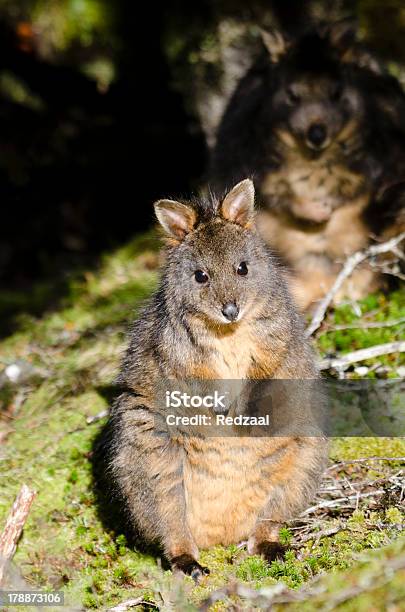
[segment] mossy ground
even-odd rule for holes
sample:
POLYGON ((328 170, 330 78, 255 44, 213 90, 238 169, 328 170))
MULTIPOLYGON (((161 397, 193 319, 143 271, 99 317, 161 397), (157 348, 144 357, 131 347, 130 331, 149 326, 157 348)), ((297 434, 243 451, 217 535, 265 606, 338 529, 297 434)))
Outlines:
MULTIPOLYGON (((344 529, 333 535, 306 542, 300 549, 291 545, 285 559, 268 565, 260 557, 248 557, 243 547, 216 547, 201 554, 202 563, 211 568, 211 573, 198 588, 187 578, 180 580, 162 567, 156 558, 135 551, 128 545, 122 530, 110 531, 100 521, 93 489, 90 459, 93 441, 103 425, 103 419, 88 426, 86 418, 99 413, 108 407, 110 389, 125 342, 126 325, 135 317, 140 305, 156 284, 157 242, 154 234, 147 234, 104 258, 96 271, 88 271, 69 280, 66 295, 51 311, 35 316, 21 313, 14 322, 14 332, 0 342, 0 371, 10 364, 18 362, 31 364, 36 374, 16 386, 3 387, 0 394, 0 529, 22 483, 26 483, 38 491, 14 560, 27 582, 36 588, 64 589, 66 604, 75 609, 108 607, 119 601, 139 596, 165 609, 193 610, 213 590, 236 581, 257 589, 281 582, 297 590, 318 575, 322 589, 305 602, 284 604, 298 609, 321 609, 327 599, 348 584, 363 584, 368 575, 373 587, 338 604, 344 610, 387 609, 387 602, 404 601, 404 569, 393 570, 382 579, 381 572, 388 559, 405 556, 405 541, 399 537, 404 515, 394 504, 373 511, 365 500, 345 522, 344 529)), ((369 297, 354 308, 351 304, 343 305, 330 314, 324 332, 318 335, 317 346, 321 354, 352 350, 401 338, 404 323, 387 328, 332 330, 335 325, 352 325, 359 321, 386 321, 405 317, 405 297, 398 291, 386 296, 381 294, 369 297)), ((340 460, 374 455, 387 456, 405 456, 405 444, 402 438, 346 438, 334 440, 331 449, 332 460, 340 460)), ((10 304, 17 303, 20 311, 32 312, 29 295, 8 294, 0 303, 0 309, 10 310, 10 304)), ((403 363, 399 354, 377 358, 380 365, 388 368, 387 376, 396 377, 403 363)), ((364 478, 377 478, 381 465, 378 461, 363 472, 364 478)), ((231 597, 212 606, 213 610, 231 609, 231 597)), ((260 603, 240 600, 240 609, 260 609, 260 603)), ((40 287, 30 296, 35 300, 50 289, 40 287)), ((283 536, 287 545, 291 542, 291 530, 285 529, 283 536)), ((326 526, 332 526, 337 519, 329 516, 326 526)), ((398 471, 398 463, 391 468, 398 471)))

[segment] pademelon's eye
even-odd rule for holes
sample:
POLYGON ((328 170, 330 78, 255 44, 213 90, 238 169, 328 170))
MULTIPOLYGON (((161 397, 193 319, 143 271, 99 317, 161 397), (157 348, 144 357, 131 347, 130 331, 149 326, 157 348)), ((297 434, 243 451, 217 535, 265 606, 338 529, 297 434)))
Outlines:
POLYGON ((208 282, 209 279, 208 274, 201 270, 197 270, 194 274, 195 280, 199 283, 204 283, 208 282))
POLYGON ((237 269, 238 276, 239 275, 244 276, 248 274, 248 267, 245 261, 242 261, 239 265, 237 269))

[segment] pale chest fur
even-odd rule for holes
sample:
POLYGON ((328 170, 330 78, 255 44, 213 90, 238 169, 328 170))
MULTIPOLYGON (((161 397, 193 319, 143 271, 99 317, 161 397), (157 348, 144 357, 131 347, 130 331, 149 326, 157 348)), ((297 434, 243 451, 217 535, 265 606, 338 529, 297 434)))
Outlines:
POLYGON ((310 228, 289 223, 283 216, 274 211, 264 211, 260 214, 258 222, 260 230, 265 240, 276 249, 293 265, 299 262, 307 255, 325 255, 333 261, 342 259, 367 245, 369 238, 369 231, 362 218, 362 212, 369 203, 369 195, 362 195, 353 201, 343 205, 332 213, 330 220, 325 224, 310 228))
POLYGON ((251 322, 244 320, 234 325, 226 326, 220 330, 208 328, 204 323, 194 320, 193 328, 198 339, 198 350, 194 348, 187 363, 187 375, 195 378, 212 379, 238 380, 247 378, 253 361, 260 350, 260 340, 256 336, 255 327, 251 322))
MULTIPOLYGON (((290 288, 299 306, 304 309, 324 295, 330 289, 346 258, 355 252, 364 249, 369 241, 369 230, 362 218, 362 212, 368 204, 368 196, 365 195, 335 210, 327 224, 311 229, 290 224, 284 218, 273 211, 263 211, 259 218, 259 226, 264 239, 281 254, 291 267, 293 274, 292 278, 288 277, 290 288)), ((371 291, 376 290, 378 286, 378 278, 375 272, 361 265, 342 287, 335 299, 338 301, 345 297, 359 299, 371 291)))
POLYGON ((341 204, 357 197, 364 187, 364 176, 353 172, 333 157, 333 153, 314 160, 305 159, 296 150, 288 150, 284 161, 280 169, 267 174, 262 181, 260 189, 262 195, 270 206, 276 206, 286 204, 292 199, 298 202, 328 202, 333 209, 341 204))
POLYGON ((282 472, 290 464, 295 447, 295 443, 289 440, 280 438, 213 438, 203 440, 189 439, 185 448, 184 479, 187 514, 187 522, 197 546, 204 548, 217 544, 229 545, 248 538, 264 505, 268 499, 271 489, 278 481, 277 468, 282 472))
POLYGON ((216 371, 216 377, 220 379, 242 379, 247 377, 252 358, 255 353, 255 343, 251 332, 246 325, 242 327, 229 336, 213 337, 210 341, 210 348, 212 352, 211 359, 212 368, 216 371))
MULTIPOLYGON (((294 159, 280 171, 266 177, 262 187, 268 196, 269 209, 261 211, 258 220, 259 229, 264 238, 284 259, 291 266, 293 273, 290 287, 299 306, 305 309, 314 301, 318 300, 329 290, 342 266, 342 262, 350 255, 366 247, 369 241, 369 229, 363 219, 363 212, 369 204, 370 194, 364 187, 359 177, 337 164, 333 167, 314 164, 301 165, 299 159, 294 159), (326 223, 311 226, 297 219, 293 222, 286 212, 296 200, 301 207, 306 201, 308 205, 323 200, 330 203, 331 215, 326 223)), ((376 287, 376 276, 369 270, 358 269, 349 282, 345 283, 336 299, 349 296, 353 299, 358 299, 376 287)))

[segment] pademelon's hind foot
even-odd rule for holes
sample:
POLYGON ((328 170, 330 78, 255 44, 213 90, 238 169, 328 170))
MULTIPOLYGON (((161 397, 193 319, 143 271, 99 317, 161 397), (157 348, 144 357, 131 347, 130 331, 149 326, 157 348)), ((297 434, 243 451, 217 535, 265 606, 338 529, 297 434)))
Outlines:
POLYGON ((283 560, 286 552, 286 547, 279 542, 268 542, 264 541, 257 545, 256 551, 257 550, 256 554, 262 555, 268 564, 275 560, 283 560))
POLYGON ((187 575, 190 575, 197 584, 201 581, 202 578, 210 573, 210 570, 206 567, 200 565, 190 554, 184 554, 179 556, 172 559, 172 566, 174 571, 180 571, 187 575))
POLYGON ((281 523, 269 520, 264 521, 259 521, 255 528, 254 534, 249 538, 247 546, 248 553, 251 554, 261 555, 269 563, 277 559, 283 560, 287 548, 281 544, 279 535, 281 523))

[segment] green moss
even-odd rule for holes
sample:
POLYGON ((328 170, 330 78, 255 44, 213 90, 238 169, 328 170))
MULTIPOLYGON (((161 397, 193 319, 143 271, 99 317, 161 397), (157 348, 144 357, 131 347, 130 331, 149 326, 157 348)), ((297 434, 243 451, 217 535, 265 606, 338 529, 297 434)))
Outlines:
POLYGON ((284 527, 280 529, 280 541, 282 545, 288 546, 290 543, 292 539, 292 535, 291 530, 286 527, 284 527))
MULTIPOLYGON (((390 293, 389 299, 383 294, 370 295, 356 304, 356 309, 350 304, 345 304, 337 307, 329 313, 324 323, 323 329, 318 333, 317 344, 320 350, 325 354, 342 353, 369 347, 375 345, 401 340, 405 329, 405 291, 400 290, 390 293), (395 324, 385 327, 362 328, 363 323, 370 323, 374 324, 399 321, 395 324), (335 329, 339 326, 352 326, 348 329, 335 329)), ((395 353, 388 355, 382 356, 377 359, 364 361, 361 365, 371 366, 377 362, 382 366, 388 366, 392 372, 392 376, 396 376, 396 371, 404 362, 404 356, 400 353, 395 353)), ((370 371, 368 377, 376 377, 376 371, 370 371)))
POLYGON ((236 571, 236 577, 241 580, 247 582, 259 581, 264 578, 272 576, 271 570, 269 565, 260 557, 256 556, 250 556, 237 566, 236 571))
POLYGON ((405 539, 403 538, 391 545, 358 558, 357 563, 346 572, 331 572, 323 576, 321 580, 317 581, 313 589, 303 593, 303 598, 297 603, 292 602, 274 606, 275 610, 285 610, 310 612, 314 610, 335 609, 351 612, 374 610, 385 610, 390 606, 400 610, 405 596, 404 568, 397 570, 389 569, 388 564, 394 559, 403 559, 405 551, 405 539))

